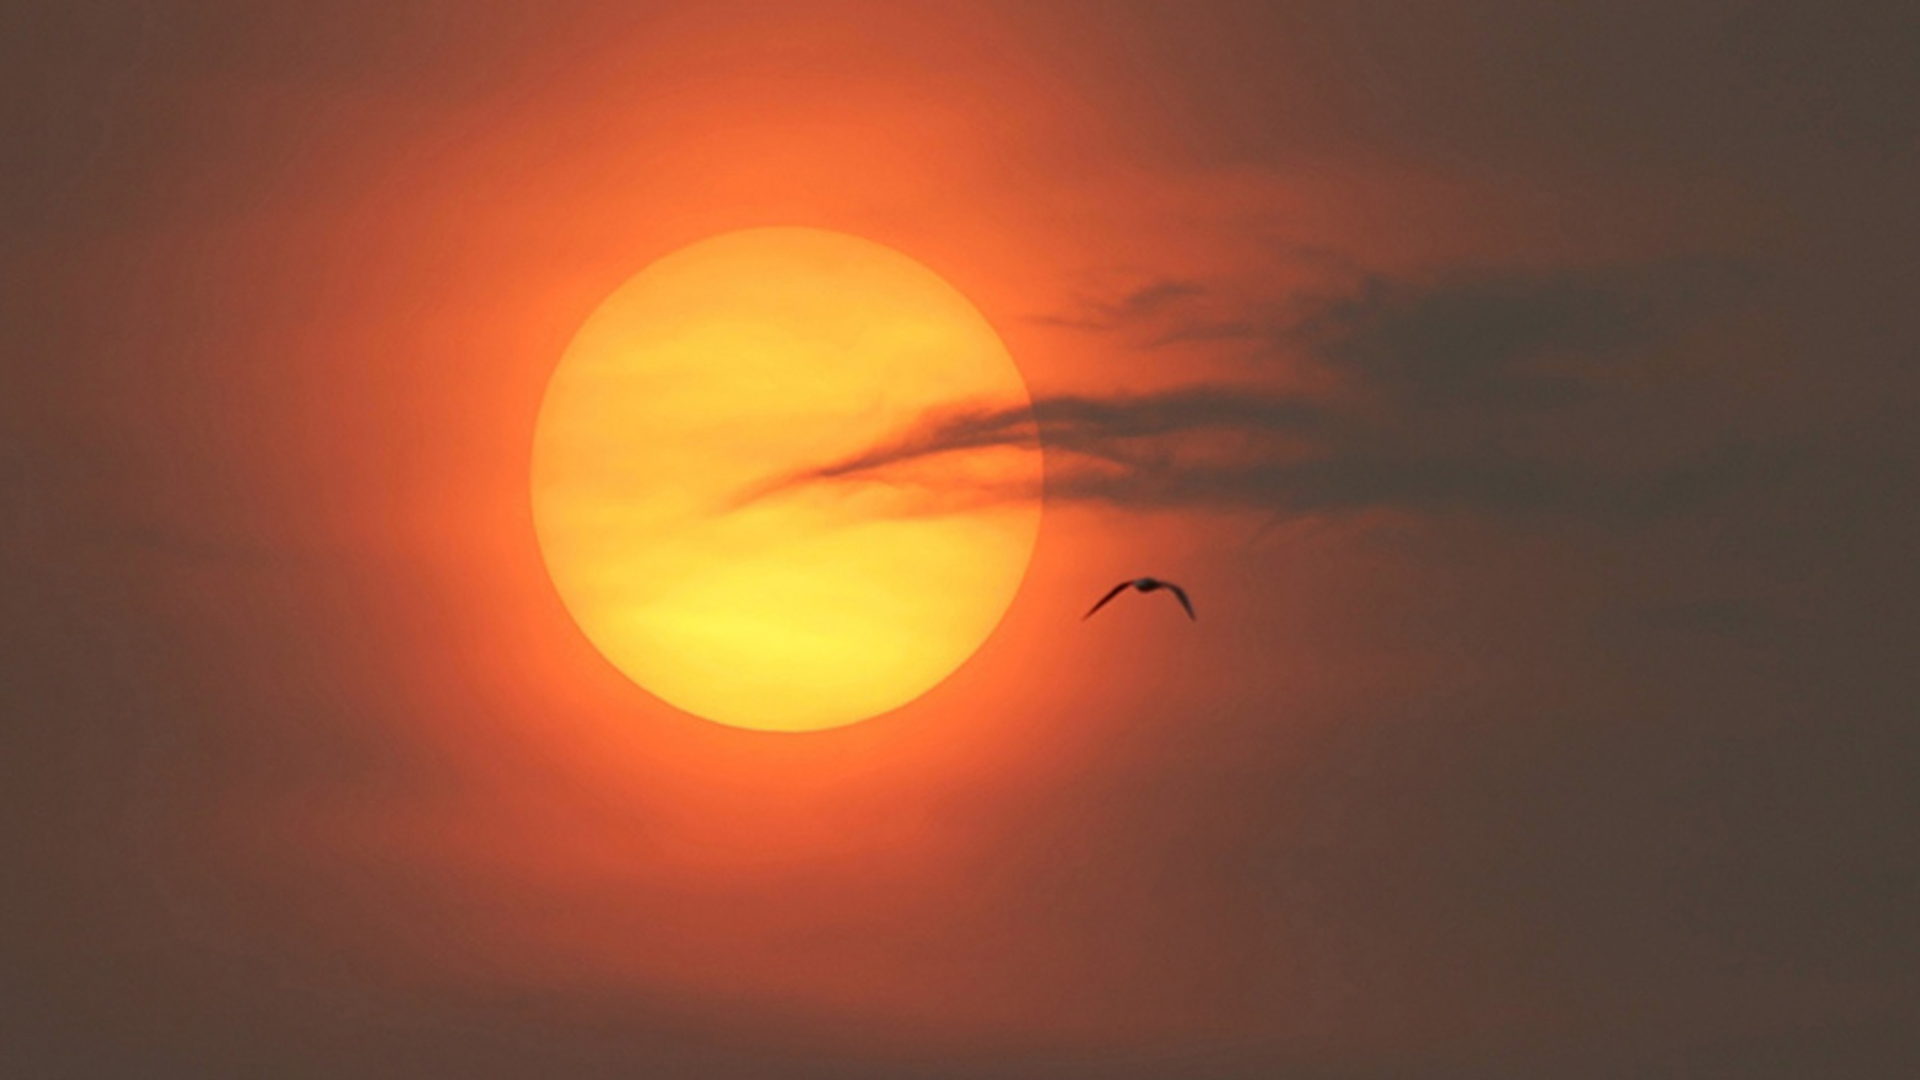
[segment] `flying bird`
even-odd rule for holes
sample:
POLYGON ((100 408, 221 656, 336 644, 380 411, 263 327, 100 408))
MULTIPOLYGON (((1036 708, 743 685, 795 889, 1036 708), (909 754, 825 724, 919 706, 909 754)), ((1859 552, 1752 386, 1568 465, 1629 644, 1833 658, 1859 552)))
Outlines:
POLYGON ((1177 584, 1148 577, 1122 582, 1114 587, 1099 600, 1083 617, 1083 621, 1091 616, 1120 594, 1130 588, 1145 593, 1163 589, 1171 590, 1191 620, 1198 620, 1186 591, 1177 584))

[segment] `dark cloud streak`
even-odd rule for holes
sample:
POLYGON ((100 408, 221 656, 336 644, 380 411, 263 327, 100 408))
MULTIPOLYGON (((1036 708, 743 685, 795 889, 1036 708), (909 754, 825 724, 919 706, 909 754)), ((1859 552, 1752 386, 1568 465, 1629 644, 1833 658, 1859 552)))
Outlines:
MULTIPOLYGON (((1048 450, 1048 496, 1132 508, 1264 509, 1285 514, 1376 509, 1556 515, 1620 524, 1656 520, 1778 475, 1786 457, 1763 447, 1731 446, 1659 469, 1609 469, 1581 455, 1546 454, 1508 437, 1515 421, 1538 410, 1577 403, 1593 394, 1593 366, 1660 346, 1731 279, 1722 271, 1664 267, 1641 270, 1464 271, 1415 280, 1359 273, 1340 291, 1242 303, 1240 313, 1220 322, 1193 317, 1188 308, 1220 300, 1192 282, 1173 281, 1138 289, 1063 324, 1103 333, 1146 327, 1152 344, 1249 341, 1335 373, 1343 389, 1317 396, 1269 391, 1257 385, 1210 384, 1111 399, 1059 394, 1025 407, 962 407, 929 414, 903 433, 858 452, 772 481, 744 495, 742 503, 817 483, 878 482, 920 491, 940 506, 951 502, 953 485, 980 485, 933 466, 948 456, 992 449, 1048 450)), ((989 498, 1033 497, 1031 490, 993 489, 989 498)))
POLYGON ((1029 320, 1037 324, 1088 330, 1114 329, 1177 306, 1189 299, 1205 295, 1205 286, 1193 281, 1170 279, 1150 283, 1132 290, 1112 301, 1088 301, 1081 313, 1070 315, 1042 315, 1029 320))

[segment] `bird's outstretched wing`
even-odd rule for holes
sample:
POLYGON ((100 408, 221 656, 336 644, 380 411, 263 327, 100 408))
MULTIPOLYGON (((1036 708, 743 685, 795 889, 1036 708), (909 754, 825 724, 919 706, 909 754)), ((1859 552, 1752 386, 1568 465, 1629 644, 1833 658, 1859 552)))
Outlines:
POLYGON ((1173 592, 1189 616, 1190 620, 1197 621, 1197 616, 1187 594, 1183 588, 1171 583, 1166 583, 1166 587, 1173 592))
POLYGON ((1133 585, 1132 581, 1125 581, 1114 587, 1099 600, 1083 617, 1083 622, 1121 593, 1133 585))

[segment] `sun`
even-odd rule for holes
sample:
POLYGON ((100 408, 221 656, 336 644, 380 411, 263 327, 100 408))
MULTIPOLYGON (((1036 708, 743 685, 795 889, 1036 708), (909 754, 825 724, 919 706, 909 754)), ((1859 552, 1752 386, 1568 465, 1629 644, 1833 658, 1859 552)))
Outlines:
MULTIPOLYGON (((1031 416, 1027 389, 1005 346, 978 309, 938 275, 905 255, 865 239, 817 229, 765 228, 727 233, 670 253, 632 277, 598 307, 571 342, 547 386, 532 444, 531 497, 538 543, 561 600, 592 644, 635 683, 679 709, 730 726, 773 731, 814 731, 859 722, 918 699, 971 657, 1000 621, 1020 585, 1035 544, 1040 506, 1031 498, 908 498, 897 484, 929 481, 799 483, 754 498, 767 484, 900 437, 929 412, 975 406, 1031 416)), ((1033 454, 1001 454, 987 464, 996 490, 1037 490, 1039 463, 1033 454)))

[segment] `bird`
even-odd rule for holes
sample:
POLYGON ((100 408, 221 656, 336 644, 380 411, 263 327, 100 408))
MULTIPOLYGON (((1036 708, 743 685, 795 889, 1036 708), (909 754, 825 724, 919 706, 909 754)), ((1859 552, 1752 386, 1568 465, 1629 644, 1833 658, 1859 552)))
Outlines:
POLYGON ((1100 599, 1083 617, 1083 622, 1121 593, 1130 588, 1144 593, 1164 589, 1171 590, 1192 621, 1197 620, 1192 603, 1184 589, 1179 585, 1149 577, 1145 577, 1122 582, 1115 586, 1100 599))

